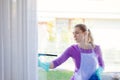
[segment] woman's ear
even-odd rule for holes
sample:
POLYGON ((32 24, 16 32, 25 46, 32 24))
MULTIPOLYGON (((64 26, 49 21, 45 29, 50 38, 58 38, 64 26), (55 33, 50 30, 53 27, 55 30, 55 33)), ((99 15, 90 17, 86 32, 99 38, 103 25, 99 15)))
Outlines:
POLYGON ((87 34, 90 32, 86 31, 84 33, 85 35, 89 35, 87 34))

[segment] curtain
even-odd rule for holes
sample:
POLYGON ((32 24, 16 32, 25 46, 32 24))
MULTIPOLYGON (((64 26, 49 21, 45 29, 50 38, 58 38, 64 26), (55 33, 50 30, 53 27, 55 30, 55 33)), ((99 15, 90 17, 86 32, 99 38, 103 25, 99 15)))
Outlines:
POLYGON ((0 80, 37 80, 37 31, 36 14, 36 1, 34 0, 0 0, 0 80))

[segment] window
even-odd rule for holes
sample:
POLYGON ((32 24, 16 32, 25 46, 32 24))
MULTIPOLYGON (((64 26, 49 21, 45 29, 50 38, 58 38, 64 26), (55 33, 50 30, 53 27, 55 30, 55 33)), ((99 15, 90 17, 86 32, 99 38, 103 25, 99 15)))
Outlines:
MULTIPOLYGON (((118 19, 91 19, 73 18, 47 18, 46 20, 42 20, 42 17, 40 22, 39 20, 39 30, 41 30, 37 32, 39 33, 38 36, 40 37, 44 35, 44 37, 40 38, 38 41, 40 46, 39 47, 39 52, 46 53, 51 53, 59 55, 70 45, 74 43, 72 35, 72 30, 74 25, 78 23, 85 23, 91 30, 94 39, 96 44, 100 45, 102 50, 103 56, 103 58, 105 62, 105 72, 115 72, 120 71, 119 66, 120 68, 120 58, 119 60, 120 54, 120 48, 119 50, 120 44, 120 39, 118 35, 120 34, 120 27, 119 29, 120 24, 120 20, 118 19)), ((63 63, 64 68, 68 66, 67 65, 71 64, 72 60, 68 61, 67 62, 65 65, 63 63)), ((51 60, 55 59, 52 57, 52 59, 50 58, 49 60, 51 60)), ((74 67, 72 67, 72 70, 74 70, 74 67)), ((62 68, 62 67, 63 66, 59 67, 62 68)), ((46 59, 48 60, 48 58, 46 59)))

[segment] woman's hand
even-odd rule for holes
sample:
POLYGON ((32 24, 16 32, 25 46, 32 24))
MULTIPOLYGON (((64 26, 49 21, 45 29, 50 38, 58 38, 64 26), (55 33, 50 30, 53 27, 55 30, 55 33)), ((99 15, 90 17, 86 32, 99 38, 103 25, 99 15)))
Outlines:
POLYGON ((104 68, 100 67, 95 71, 95 74, 94 72, 92 76, 91 76, 89 80, 101 80, 101 75, 103 71, 103 69, 104 68))
POLYGON ((96 70, 96 74, 99 75, 101 75, 103 71, 103 69, 104 68, 100 67, 96 70))
POLYGON ((46 71, 49 71, 50 65, 50 63, 48 62, 43 62, 45 63, 41 62, 38 58, 38 66, 42 68, 46 71))

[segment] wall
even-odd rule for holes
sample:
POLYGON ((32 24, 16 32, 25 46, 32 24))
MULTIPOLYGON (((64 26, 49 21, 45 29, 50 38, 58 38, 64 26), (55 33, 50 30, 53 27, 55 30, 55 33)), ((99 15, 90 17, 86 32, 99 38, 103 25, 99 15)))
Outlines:
POLYGON ((34 0, 0 0, 0 80, 37 80, 37 43, 37 27, 35 27, 36 25, 36 16, 35 12, 36 6, 35 7, 36 1, 34 0))

